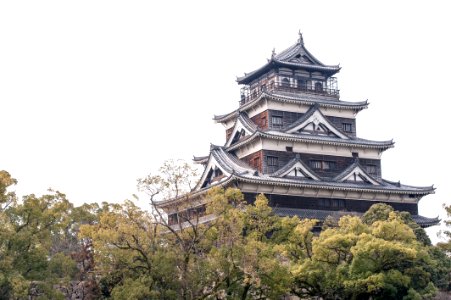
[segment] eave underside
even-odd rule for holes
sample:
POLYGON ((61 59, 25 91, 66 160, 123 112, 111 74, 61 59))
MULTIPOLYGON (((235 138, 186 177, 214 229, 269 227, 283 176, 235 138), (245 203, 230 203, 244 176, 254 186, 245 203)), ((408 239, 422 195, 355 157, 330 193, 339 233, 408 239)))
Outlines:
MULTIPOLYGON (((272 209, 276 215, 284 217, 288 216, 289 217, 297 216, 302 219, 315 219, 322 222, 329 216, 337 220, 342 217, 348 215, 360 217, 364 214, 359 212, 339 211, 321 210, 307 209, 287 208, 281 207, 277 207, 272 209)), ((419 225, 424 228, 425 228, 439 224, 440 221, 438 217, 434 218, 429 218, 424 216, 418 215, 412 215, 413 220, 419 225)))
POLYGON ((272 178, 266 175, 263 179, 258 176, 247 176, 250 178, 244 178, 237 175, 231 175, 219 182, 207 187, 196 190, 189 195, 182 197, 162 201, 157 204, 158 207, 167 211, 167 212, 176 210, 182 204, 186 204, 187 199, 193 199, 199 205, 208 201, 205 197, 208 191, 214 187, 235 187, 240 189, 243 193, 268 194, 275 194, 304 197, 340 198, 354 200, 358 201, 363 200, 378 202, 394 202, 417 203, 423 196, 434 193, 434 187, 417 187, 401 185, 384 180, 384 186, 374 186, 366 184, 361 184, 343 183, 319 181, 292 180, 283 178, 272 178))

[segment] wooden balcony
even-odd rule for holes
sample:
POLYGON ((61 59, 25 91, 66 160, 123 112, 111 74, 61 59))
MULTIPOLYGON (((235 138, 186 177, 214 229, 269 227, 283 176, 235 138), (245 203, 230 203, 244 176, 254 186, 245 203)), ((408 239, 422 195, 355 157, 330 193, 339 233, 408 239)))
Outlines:
POLYGON ((251 89, 247 86, 241 89, 241 95, 240 106, 248 102, 256 99, 264 92, 279 92, 297 95, 304 93, 309 94, 321 95, 339 99, 339 90, 335 89, 325 88, 323 86, 315 85, 317 86, 299 85, 295 85, 289 84, 282 82, 275 82, 268 86, 264 85, 251 89))

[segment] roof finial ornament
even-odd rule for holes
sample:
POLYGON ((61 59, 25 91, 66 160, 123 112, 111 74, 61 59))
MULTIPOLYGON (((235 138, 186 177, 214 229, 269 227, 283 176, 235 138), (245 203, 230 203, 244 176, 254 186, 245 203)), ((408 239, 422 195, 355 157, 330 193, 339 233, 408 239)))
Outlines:
POLYGON ((298 43, 302 45, 304 45, 303 35, 302 34, 300 30, 299 31, 299 38, 298 43))
POLYGON ((271 56, 271 58, 274 58, 276 54, 275 49, 276 48, 273 48, 271 56))

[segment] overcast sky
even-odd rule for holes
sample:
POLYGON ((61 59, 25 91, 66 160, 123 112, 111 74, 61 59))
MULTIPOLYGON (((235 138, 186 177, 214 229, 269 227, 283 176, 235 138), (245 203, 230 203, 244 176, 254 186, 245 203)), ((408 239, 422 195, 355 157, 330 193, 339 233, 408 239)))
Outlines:
POLYGON ((325 64, 339 64, 343 68, 337 76, 341 99, 347 101, 369 100, 371 106, 356 117, 358 137, 380 140, 395 139, 395 147, 382 154, 383 178, 413 185, 435 185, 438 191, 420 201, 420 215, 445 217, 441 207, 442 203, 451 203, 450 161, 448 144, 451 92, 448 75, 451 68, 449 34, 451 23, 447 1, 329 1, 59 1, 0 1, 0 125, 1 131, 0 166, 20 181, 15 190, 20 194, 41 193, 50 187, 66 193, 72 202, 121 201, 136 193, 136 179, 158 168, 164 160, 175 158, 190 160, 193 155, 207 155, 210 143, 224 144, 224 128, 212 121, 213 115, 226 113, 237 108, 240 93, 235 78, 264 64, 274 48, 279 52, 296 42, 299 28, 303 33, 306 48, 325 64))

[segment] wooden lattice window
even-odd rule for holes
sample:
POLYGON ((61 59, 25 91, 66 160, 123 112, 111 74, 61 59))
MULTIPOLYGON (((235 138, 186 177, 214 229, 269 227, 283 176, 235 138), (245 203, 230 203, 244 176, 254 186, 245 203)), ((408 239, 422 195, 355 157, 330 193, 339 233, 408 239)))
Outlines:
POLYGON ((377 169, 376 165, 367 165, 366 168, 366 172, 367 170, 368 174, 372 175, 376 175, 377 173, 377 169))
POLYGON ((267 156, 267 164, 268 166, 272 166, 273 167, 278 166, 278 157, 272 156, 267 156))
POLYGON ((325 170, 335 170, 336 168, 336 162, 332 161, 323 161, 322 164, 322 169, 325 170))
POLYGON ((335 170, 336 168, 336 162, 334 161, 327 161, 315 160, 311 160, 310 163, 310 167, 314 169, 321 170, 335 170))
POLYGON ((344 123, 342 124, 343 126, 343 131, 348 132, 352 132, 352 124, 350 123, 344 123))
POLYGON ((279 128, 283 126, 283 117, 281 116, 272 116, 271 120, 272 122, 273 127, 277 127, 279 128))
POLYGON ((322 167, 322 161, 316 160, 311 160, 310 163, 310 167, 314 169, 321 169, 322 167))

